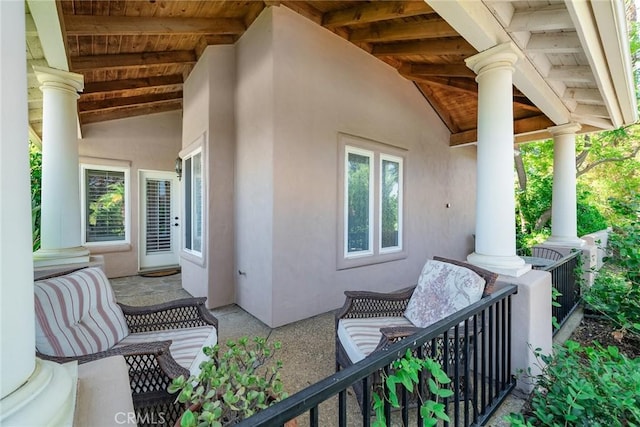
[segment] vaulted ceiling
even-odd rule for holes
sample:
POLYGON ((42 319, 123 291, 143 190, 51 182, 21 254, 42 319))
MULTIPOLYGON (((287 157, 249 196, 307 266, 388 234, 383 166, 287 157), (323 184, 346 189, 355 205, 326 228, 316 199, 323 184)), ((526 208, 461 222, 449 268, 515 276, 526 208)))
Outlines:
MULTIPOLYGON (((83 0, 61 0, 57 4, 70 71, 84 74, 85 88, 79 99, 80 125, 182 108, 182 85, 205 48, 210 45, 235 43, 266 6, 287 7, 340 36, 398 70, 399 75, 412 81, 451 131, 451 146, 476 141, 477 113, 477 86, 474 73, 465 65, 464 59, 477 53, 476 48, 424 1, 254 1, 83 0)), ((541 81, 572 115, 588 117, 593 127, 611 125, 611 115, 602 96, 602 83, 592 71, 593 61, 583 47, 586 42, 576 28, 570 11, 562 0, 526 0, 522 1, 484 0, 484 7, 525 54, 526 60, 541 76, 541 81)), ((555 124, 526 96, 514 87, 513 94, 514 128, 521 139, 534 139, 544 134, 544 129, 555 124)), ((31 121, 36 134, 39 130, 36 113, 31 121)))

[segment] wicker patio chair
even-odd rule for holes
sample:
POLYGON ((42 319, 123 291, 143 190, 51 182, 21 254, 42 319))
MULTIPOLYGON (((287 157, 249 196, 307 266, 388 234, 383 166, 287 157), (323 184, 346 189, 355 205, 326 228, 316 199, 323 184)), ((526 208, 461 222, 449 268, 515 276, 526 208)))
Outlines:
MULTIPOLYGON (((373 353, 386 347, 392 343, 412 335, 422 329, 413 324, 404 316, 410 301, 417 287, 415 286, 390 293, 383 293, 364 291, 345 291, 346 299, 342 309, 337 312, 335 317, 336 335, 336 371, 348 367, 373 353), (352 331, 351 336, 345 332, 349 327, 352 331), (354 336, 353 331, 360 336, 354 336), (348 327, 345 321, 350 322, 348 327)), ((460 334, 456 337, 452 329, 449 334, 449 349, 455 348, 455 341, 459 339, 459 355, 454 355, 451 350, 449 354, 444 355, 444 343, 442 338, 436 340, 436 350, 431 348, 431 341, 425 345, 423 354, 432 356, 435 352, 439 361, 451 377, 457 356, 459 364, 471 356, 461 350, 469 347, 464 345, 466 340, 471 340, 473 337, 460 334), (446 356, 447 362, 442 362, 446 356)), ((483 279, 482 295, 478 295, 478 299, 491 293, 498 275, 478 267, 458 261, 438 257, 434 257, 434 261, 439 261, 471 270, 483 279)), ((362 382, 355 382, 353 388, 362 411, 365 412, 365 403, 363 397, 362 382)), ((379 374, 374 374, 369 382, 375 390, 381 383, 379 374)), ((459 382, 461 389, 465 380, 461 378, 459 382)))
POLYGON ((175 377, 198 373, 200 361, 205 357, 201 347, 217 344, 218 321, 204 306, 206 298, 188 298, 151 306, 135 307, 116 303, 109 281, 100 268, 86 268, 80 270, 35 281, 36 323, 36 353, 38 357, 62 363, 77 360, 80 364, 105 357, 116 355, 123 355, 129 368, 129 379, 133 401, 139 420, 154 422, 163 420, 171 425, 181 415, 183 408, 175 402, 175 395, 168 394, 167 387, 175 377))
POLYGON ((545 247, 540 247, 536 246, 532 248, 532 254, 534 257, 538 257, 552 260, 556 261, 561 259, 563 256, 563 254, 553 249, 545 247))

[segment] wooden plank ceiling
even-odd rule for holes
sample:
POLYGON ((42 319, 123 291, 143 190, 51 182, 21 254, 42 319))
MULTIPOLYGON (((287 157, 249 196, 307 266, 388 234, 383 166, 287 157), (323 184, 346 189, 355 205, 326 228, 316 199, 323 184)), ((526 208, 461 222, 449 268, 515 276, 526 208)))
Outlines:
MULTIPOLYGON (((477 86, 473 72, 465 66, 464 59, 478 52, 423 1, 219 1, 124 0, 61 0, 58 5, 61 12, 64 35, 71 71, 84 74, 86 87, 79 100, 80 122, 85 124, 182 108, 182 85, 205 48, 210 45, 235 43, 266 6, 287 7, 342 37, 397 69, 402 76, 413 81, 452 133, 451 145, 476 141, 477 105, 477 86)), ((529 100, 514 88, 514 113, 516 134, 547 128, 553 124, 529 100)))

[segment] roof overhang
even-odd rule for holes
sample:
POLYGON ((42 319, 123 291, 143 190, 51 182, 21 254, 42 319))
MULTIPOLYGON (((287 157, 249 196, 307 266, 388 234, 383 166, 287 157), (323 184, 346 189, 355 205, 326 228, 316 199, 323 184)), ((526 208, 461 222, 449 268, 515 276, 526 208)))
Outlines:
MULTIPOLYGON (((637 109, 623 2, 619 0, 590 2, 585 0, 566 1, 565 6, 580 44, 573 52, 586 56, 591 73, 586 81, 592 81, 595 87, 583 90, 566 86, 566 82, 552 82, 553 67, 544 55, 563 53, 561 48, 542 50, 533 48, 533 38, 543 33, 542 28, 548 29, 554 24, 541 21, 555 10, 543 10, 537 21, 532 12, 519 12, 514 6, 517 2, 446 0, 425 0, 429 5, 478 51, 483 51, 502 43, 513 41, 522 52, 522 59, 517 62, 514 73, 514 85, 525 95, 550 119, 557 125, 573 122, 582 123, 585 131, 610 129, 633 123, 637 120, 637 109), (516 17, 529 20, 527 30, 514 23, 516 17), (573 95, 578 92, 583 98, 573 95)), ((567 29, 566 19, 563 27, 558 23, 555 35, 559 39, 567 29)), ((520 136, 520 141, 539 138, 540 132, 520 136)), ((565 11, 556 5, 560 14, 565 11)))

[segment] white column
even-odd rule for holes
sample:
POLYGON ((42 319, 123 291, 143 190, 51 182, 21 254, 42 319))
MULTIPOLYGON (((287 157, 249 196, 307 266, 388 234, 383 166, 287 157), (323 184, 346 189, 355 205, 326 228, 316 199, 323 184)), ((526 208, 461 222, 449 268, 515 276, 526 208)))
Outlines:
POLYGON ((0 179, 0 393, 0 425, 71 425, 75 396, 75 381, 72 366, 66 367, 50 362, 41 361, 35 358, 35 341, 32 244, 28 144, 26 57, 24 44, 25 30, 25 3, 18 1, 0 1, 0 61, 2 65, 0 76, 0 179))
POLYGON ((477 165, 476 234, 475 252, 468 256, 468 261, 498 273, 518 277, 532 268, 516 255, 514 175, 513 143, 514 139, 513 118, 513 66, 520 56, 519 52, 513 43, 504 43, 480 53, 466 60, 466 65, 477 73, 478 91, 478 130, 477 165))
POLYGON ((83 75, 44 67, 34 67, 43 95, 43 114, 41 222, 41 249, 34 254, 36 266, 42 266, 89 262, 89 251, 81 245, 81 222, 77 122, 77 107, 78 91, 83 90, 83 75))
POLYGON ((545 245, 571 247, 581 247, 586 243, 577 236, 577 211, 576 188, 575 141, 576 133, 582 128, 576 122, 553 127, 548 129, 554 138, 553 190, 552 199, 552 235, 545 243, 545 245))

